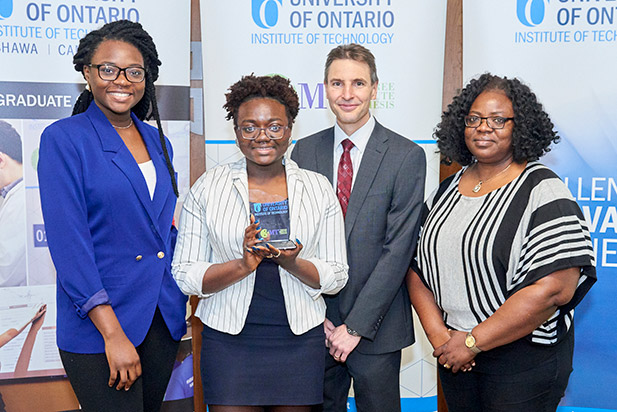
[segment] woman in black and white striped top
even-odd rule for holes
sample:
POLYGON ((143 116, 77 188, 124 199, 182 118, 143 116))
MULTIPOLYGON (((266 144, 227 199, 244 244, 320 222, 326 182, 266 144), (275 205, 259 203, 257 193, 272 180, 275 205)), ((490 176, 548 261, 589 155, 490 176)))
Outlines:
POLYGON ((426 202, 418 251, 407 278, 411 299, 438 359, 440 376, 449 411, 555 411, 564 392, 572 369, 573 341, 573 310, 595 281, 594 255, 587 225, 580 209, 559 177, 537 161, 558 138, 551 121, 530 89, 518 80, 485 74, 470 82, 450 104, 435 132, 439 147, 446 159, 457 161, 465 167, 445 180, 426 202))

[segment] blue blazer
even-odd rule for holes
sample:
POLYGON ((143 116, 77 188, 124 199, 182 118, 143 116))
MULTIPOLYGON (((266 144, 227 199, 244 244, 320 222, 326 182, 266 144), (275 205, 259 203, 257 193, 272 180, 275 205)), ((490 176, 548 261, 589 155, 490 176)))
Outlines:
MULTIPOLYGON (((88 316, 89 309, 101 304, 110 303, 125 333, 136 347, 146 336, 158 305, 173 338, 177 340, 185 333, 186 298, 180 291, 170 273, 172 254, 172 221, 176 202, 157 130, 131 115, 135 124, 142 136, 156 169, 157 180, 154 196, 151 200, 143 174, 125 144, 96 104, 92 103, 86 112, 57 121, 45 129, 41 137, 38 169, 41 203, 49 248, 57 273, 57 344, 60 349, 76 353, 104 353, 104 340, 88 316)), ((167 146, 171 154, 171 145, 167 140, 167 146)))

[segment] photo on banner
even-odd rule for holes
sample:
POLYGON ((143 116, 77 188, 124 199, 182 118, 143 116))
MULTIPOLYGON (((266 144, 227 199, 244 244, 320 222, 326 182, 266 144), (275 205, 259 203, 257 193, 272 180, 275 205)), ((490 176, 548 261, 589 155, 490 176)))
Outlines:
POLYGON ((53 0, 43 3, 0 0, 0 132, 19 136, 20 142, 22 180, 11 186, 8 195, 0 197, 0 379, 64 375, 56 343, 56 323, 55 302, 56 276, 47 245, 39 197, 37 167, 40 136, 44 128, 58 119, 70 116, 77 97, 84 88, 85 81, 80 73, 74 70, 72 60, 80 39, 89 32, 111 21, 127 19, 141 23, 153 38, 162 64, 157 82, 157 93, 164 132, 174 147, 174 166, 179 178, 180 204, 189 187, 189 176, 190 2, 171 3, 158 0, 133 0, 129 2, 91 2, 80 0, 68 2, 53 0), (12 240, 8 243, 4 240, 8 235, 12 240))
MULTIPOLYGON (((375 54, 379 81, 376 100, 371 103, 371 110, 377 120, 389 128, 421 145, 425 151, 428 163, 426 193, 430 193, 437 185, 439 176, 439 159, 432 133, 441 116, 446 6, 446 1, 411 1, 337 2, 278 0, 253 0, 240 2, 201 2, 201 21, 203 50, 206 168, 237 161, 241 155, 235 144, 235 136, 231 122, 225 120, 224 106, 226 89, 246 74, 265 75, 277 74, 289 78, 300 98, 300 111, 292 131, 293 141, 334 125, 335 119, 328 106, 324 85, 324 65, 328 51, 342 44, 359 43, 375 54)), ((436 411, 436 368, 431 346, 423 335, 421 326, 416 322, 416 343, 403 351, 400 386, 404 411, 436 411)), ((349 403, 349 410, 355 410, 353 395, 349 403)))
POLYGON ((617 57, 617 10, 611 1, 583 1, 513 0, 502 1, 497 14, 493 0, 470 0, 463 3, 463 66, 465 82, 487 71, 500 76, 517 77, 532 88, 549 114, 561 139, 541 161, 561 177, 582 209, 590 229, 596 260, 598 281, 575 311, 575 337, 574 366, 560 412, 617 410, 617 394, 614 390, 615 375, 614 366, 617 362, 617 329, 613 327, 617 304, 614 297, 617 293, 617 178, 615 163, 617 156, 617 124, 614 113, 614 102, 617 91, 613 68, 617 57))

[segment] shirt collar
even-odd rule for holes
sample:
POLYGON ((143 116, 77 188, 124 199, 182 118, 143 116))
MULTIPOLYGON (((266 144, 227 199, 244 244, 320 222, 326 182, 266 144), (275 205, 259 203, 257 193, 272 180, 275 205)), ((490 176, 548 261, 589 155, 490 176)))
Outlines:
POLYGON ((347 136, 336 121, 334 128, 334 145, 335 149, 340 147, 343 140, 347 138, 351 140, 355 147, 359 149, 362 154, 366 146, 375 126, 375 118, 371 115, 366 123, 352 134, 351 136, 347 136))
POLYGON ((16 180, 0 189, 0 197, 1 195, 4 199, 7 196, 11 189, 21 182, 23 179, 24 178, 20 178, 16 180))

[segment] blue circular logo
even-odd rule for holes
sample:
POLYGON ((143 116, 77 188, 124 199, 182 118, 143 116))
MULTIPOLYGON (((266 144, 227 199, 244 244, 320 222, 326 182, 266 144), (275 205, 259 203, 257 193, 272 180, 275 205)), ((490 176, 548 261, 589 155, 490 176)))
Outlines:
POLYGON ((273 27, 277 24, 279 15, 279 6, 282 6, 282 0, 252 0, 252 17, 255 23, 258 26, 265 29, 269 29, 273 27))
POLYGON ((545 7, 546 9, 545 1, 548 2, 551 0, 517 0, 517 16, 520 22, 528 27, 532 27, 536 26, 542 22, 544 18, 545 14, 545 7))
POLYGON ((13 0, 0 0, 0 20, 2 20, 8 18, 12 15, 13 9, 13 0))

